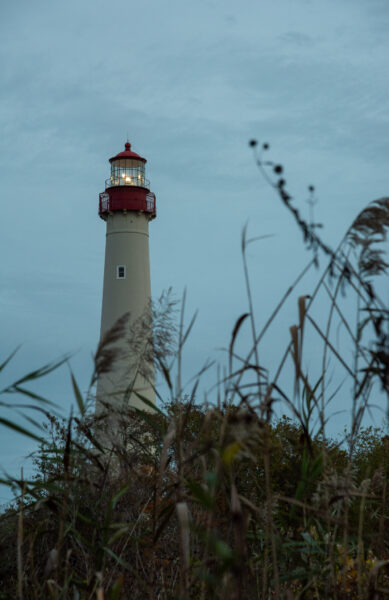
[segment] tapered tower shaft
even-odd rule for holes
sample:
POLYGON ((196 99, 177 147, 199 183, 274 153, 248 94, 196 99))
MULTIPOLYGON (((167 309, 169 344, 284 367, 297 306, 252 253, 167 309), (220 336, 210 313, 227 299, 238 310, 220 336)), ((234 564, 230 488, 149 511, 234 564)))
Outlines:
POLYGON ((149 247, 149 221, 156 216, 155 195, 149 192, 149 184, 145 177, 145 159, 131 151, 131 145, 127 143, 124 151, 110 159, 112 176, 106 181, 106 189, 99 197, 99 214, 106 222, 106 239, 104 277, 99 358, 101 370, 98 377, 97 390, 96 415, 112 437, 118 425, 118 419, 132 407, 147 408, 140 396, 145 397, 150 403, 155 404, 153 359, 152 352, 151 293, 149 247))

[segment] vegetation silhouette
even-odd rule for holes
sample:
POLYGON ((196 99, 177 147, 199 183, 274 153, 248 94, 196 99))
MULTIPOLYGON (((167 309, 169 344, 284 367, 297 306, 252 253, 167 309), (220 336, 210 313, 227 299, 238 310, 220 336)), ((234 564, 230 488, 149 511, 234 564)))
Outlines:
MULTIPOLYGON (((153 411, 144 398, 145 410, 123 410, 117 418, 117 436, 108 453, 102 450, 93 411, 93 387, 100 373, 109 371, 114 357, 110 343, 123 333, 119 322, 98 348, 89 392, 82 394, 71 372, 77 414, 64 421, 56 415, 54 405, 25 386, 61 366, 63 360, 29 374, 1 390, 1 405, 21 411, 33 408, 48 417, 43 427, 21 426, 18 421, 1 419, 1 424, 41 442, 35 457, 36 473, 32 479, 4 477, 2 481, 16 490, 16 500, 0 516, 0 598, 111 599, 238 599, 298 598, 379 599, 389 594, 389 502, 387 484, 389 472, 389 438, 383 429, 363 428, 364 417, 378 397, 389 400, 389 310, 379 297, 377 281, 388 273, 384 243, 389 223, 389 198, 373 201, 358 215, 335 250, 319 237, 320 224, 304 219, 287 189, 284 167, 269 159, 270 146, 250 141, 258 167, 300 229, 311 257, 260 330, 255 321, 255 305, 247 260, 247 247, 252 241, 243 230, 242 255, 249 310, 237 318, 226 353, 227 361, 205 403, 196 402, 201 379, 212 363, 207 362, 186 387, 182 382, 182 358, 196 315, 185 325, 185 294, 177 326, 171 293, 163 296, 152 312, 154 332, 144 362, 153 360, 170 398, 159 398, 159 408, 153 411), (314 289, 298 298, 298 321, 290 326, 290 342, 281 351, 278 365, 266 365, 262 348, 264 335, 276 320, 282 306, 310 270, 319 268, 323 257, 327 262, 314 289), (330 403, 342 390, 329 371, 337 366, 350 386, 351 426, 339 440, 327 434, 330 403), (320 374, 312 379, 305 365, 307 332, 321 343, 320 374), (251 346, 243 356, 236 350, 243 327, 250 326, 251 346), (324 296, 328 301, 328 316, 314 317, 315 300, 324 296), (353 351, 346 353, 336 339, 339 327, 353 351), (275 416, 274 403, 283 408, 294 417, 275 416), (355 311, 343 310, 345 295, 349 304, 355 298, 355 311)), ((140 322, 129 342, 136 347, 151 324, 140 322)), ((4 372, 12 354, 0 367, 4 372)), ((311 199, 316 191, 309 185, 311 199)))

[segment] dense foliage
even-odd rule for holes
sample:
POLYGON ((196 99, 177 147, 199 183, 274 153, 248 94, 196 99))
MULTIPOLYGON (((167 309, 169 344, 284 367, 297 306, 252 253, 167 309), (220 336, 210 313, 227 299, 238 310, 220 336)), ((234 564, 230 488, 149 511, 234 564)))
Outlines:
POLYGON ((174 404, 158 415, 133 415, 131 426, 132 453, 114 452, 110 460, 85 450, 85 424, 78 422, 70 430, 67 424, 51 418, 50 435, 36 456, 38 472, 32 483, 24 483, 24 499, 1 515, 0 576, 2 598, 14 597, 18 579, 16 555, 19 543, 22 557, 24 598, 60 597, 193 598, 255 598, 278 585, 278 593, 315 597, 358 597, 358 591, 368 598, 368 590, 388 585, 385 566, 381 561, 389 554, 388 501, 386 490, 389 465, 389 439, 378 430, 362 429, 351 457, 347 449, 333 440, 307 439, 298 423, 284 417, 270 427, 247 408, 203 409, 190 403, 174 404), (142 442, 147 429, 147 446, 142 442), (270 550, 266 539, 272 539, 270 550))

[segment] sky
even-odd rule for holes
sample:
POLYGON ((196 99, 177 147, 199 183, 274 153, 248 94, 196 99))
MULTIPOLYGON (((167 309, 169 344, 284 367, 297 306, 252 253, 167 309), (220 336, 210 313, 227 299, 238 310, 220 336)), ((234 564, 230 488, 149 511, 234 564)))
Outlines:
MULTIPOLYGON (((105 224, 97 215, 98 197, 109 174, 108 158, 121 151, 128 135, 134 151, 147 158, 147 176, 157 197, 157 219, 150 224, 151 289, 154 299, 170 287, 178 300, 187 289, 187 315, 200 311, 185 353, 184 370, 189 379, 207 359, 223 356, 219 349, 227 347, 236 318, 247 310, 240 243, 245 222, 251 236, 269 236, 250 246, 248 256, 257 325, 262 326, 277 301, 310 258, 290 217, 258 171, 247 141, 252 138, 271 144, 269 158, 284 165, 288 186, 300 210, 308 217, 307 185, 316 185, 315 218, 324 225, 323 236, 334 247, 358 212, 370 201, 388 194, 389 110, 388 106, 389 6, 387 0, 280 0, 272 3, 259 0, 197 0, 92 1, 20 0, 0 7, 0 101, 2 205, 0 224, 0 361, 20 344, 18 353, 1 376, 1 388, 28 371, 67 354, 81 389, 87 389, 99 334, 104 260, 105 224)), ((297 320, 296 295, 309 292, 314 280, 308 277, 292 297, 266 338, 266 357, 273 366, 289 338, 289 326, 297 320)), ((0 432, 0 462, 9 472, 17 472, 34 443, 2 428, 0 432)), ((41 383, 39 388, 68 414, 73 401, 68 367, 64 367, 41 383)), ((248 343, 248 329, 241 342, 248 343)))

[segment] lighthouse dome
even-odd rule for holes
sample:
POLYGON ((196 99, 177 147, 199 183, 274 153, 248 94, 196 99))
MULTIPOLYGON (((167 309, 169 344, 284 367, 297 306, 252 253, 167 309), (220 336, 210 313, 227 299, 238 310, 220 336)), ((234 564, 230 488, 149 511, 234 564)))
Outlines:
POLYGON ((125 144, 125 150, 110 158, 109 161, 111 163, 116 160, 119 159, 133 159, 141 161, 145 164, 147 162, 145 158, 142 157, 136 153, 131 150, 131 145, 128 141, 125 144))

